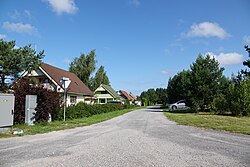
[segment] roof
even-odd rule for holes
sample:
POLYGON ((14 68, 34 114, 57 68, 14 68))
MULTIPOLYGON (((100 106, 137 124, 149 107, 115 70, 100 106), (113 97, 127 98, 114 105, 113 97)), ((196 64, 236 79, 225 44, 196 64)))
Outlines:
POLYGON ((135 100, 137 100, 137 97, 136 96, 131 93, 133 92, 130 92, 129 95, 135 100))
POLYGON ((117 94, 115 90, 110 86, 103 84, 99 85, 101 86, 106 90, 115 98, 121 98, 121 96, 117 94))
POLYGON ((85 95, 94 96, 93 92, 73 73, 66 71, 56 67, 50 65, 45 63, 42 63, 40 67, 55 81, 58 85, 61 85, 60 81, 62 77, 66 77, 70 79, 71 81, 70 85, 68 87, 68 92, 71 93, 81 94, 85 95))
POLYGON ((123 90, 119 90, 119 91, 126 99, 130 100, 134 100, 127 92, 123 90))

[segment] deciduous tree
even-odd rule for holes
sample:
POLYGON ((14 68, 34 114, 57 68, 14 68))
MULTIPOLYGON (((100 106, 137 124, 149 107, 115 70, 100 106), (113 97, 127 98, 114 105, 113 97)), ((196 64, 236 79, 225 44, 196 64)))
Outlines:
POLYGON ((70 64, 69 71, 76 74, 86 85, 86 86, 90 87, 91 86, 90 82, 91 78, 90 77, 91 75, 94 71, 96 67, 96 62, 97 62, 95 58, 96 57, 95 52, 95 50, 92 50, 89 54, 85 55, 86 54, 81 54, 79 58, 75 58, 70 64))

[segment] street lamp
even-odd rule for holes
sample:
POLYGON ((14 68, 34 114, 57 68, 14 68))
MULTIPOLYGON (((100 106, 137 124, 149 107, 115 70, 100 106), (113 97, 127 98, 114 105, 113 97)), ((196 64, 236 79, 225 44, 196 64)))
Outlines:
POLYGON ((66 114, 65 116, 66 110, 66 95, 67 89, 69 85, 71 82, 71 80, 70 79, 66 77, 62 77, 60 81, 63 86, 64 90, 64 122, 66 119, 66 114))

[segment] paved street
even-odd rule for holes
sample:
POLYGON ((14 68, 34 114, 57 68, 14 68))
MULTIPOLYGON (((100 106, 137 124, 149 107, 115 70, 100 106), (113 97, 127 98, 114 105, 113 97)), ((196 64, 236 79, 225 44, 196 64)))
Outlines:
POLYGON ((0 167, 19 166, 24 167, 33 166, 37 167, 52 166, 72 166, 76 167, 81 166, 94 166, 98 167, 111 166, 117 167, 146 166, 166 166, 170 167, 177 166, 190 166, 194 167, 199 166, 209 167, 222 166, 220 167, 228 166, 237 167, 246 166, 250 166, 250 136, 220 132, 179 125, 166 119, 163 114, 157 109, 146 109, 142 110, 137 110, 111 120, 90 126, 38 135, 20 137, 4 139, 0 139, 0 167))

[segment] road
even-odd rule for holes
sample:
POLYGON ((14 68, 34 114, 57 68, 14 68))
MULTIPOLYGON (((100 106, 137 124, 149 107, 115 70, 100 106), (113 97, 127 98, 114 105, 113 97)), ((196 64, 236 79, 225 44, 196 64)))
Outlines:
POLYGON ((37 135, 3 139, 0 139, 0 167, 7 167, 11 166, 26 167, 32 166, 37 167, 52 166, 54 167, 65 166, 69 167, 88 166, 104 167, 108 166, 119 167, 129 167, 133 166, 138 167, 156 166, 181 167, 191 167, 202 166, 206 167, 227 166, 237 167, 246 166, 250 166, 250 136, 202 129, 186 126, 179 125, 167 119, 159 109, 143 109, 134 111, 129 113, 101 123, 89 126, 37 135))

